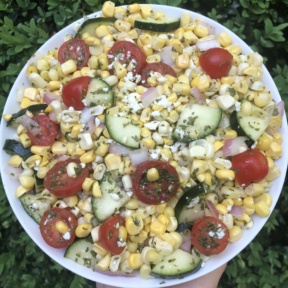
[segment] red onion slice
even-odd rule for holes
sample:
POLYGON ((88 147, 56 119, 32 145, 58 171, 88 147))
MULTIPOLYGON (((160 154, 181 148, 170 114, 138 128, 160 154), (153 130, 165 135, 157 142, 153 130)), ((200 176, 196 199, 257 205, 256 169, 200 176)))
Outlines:
POLYGON ((210 200, 206 200, 206 203, 213 217, 218 218, 219 215, 212 201, 210 200))
POLYGON ((61 100, 61 96, 54 93, 50 91, 45 91, 43 95, 43 100, 46 104, 50 104, 53 100, 61 100))
POLYGON ((233 205, 230 211, 231 214, 236 218, 241 218, 244 212, 245 212, 245 208, 243 206, 237 205, 233 205))
POLYGON ((127 147, 117 143, 113 142, 109 145, 109 150, 108 150, 109 152, 114 154, 117 155, 128 155, 131 150, 131 149, 127 147))
POLYGON ((86 132, 89 132, 91 135, 94 131, 94 129, 96 125, 95 122, 95 117, 90 117, 90 118, 86 124, 83 130, 86 132))
POLYGON ((56 123, 58 122, 57 115, 55 112, 56 111, 51 111, 49 114, 49 116, 50 120, 56 123))
POLYGON ((137 150, 130 151, 128 155, 129 155, 131 161, 131 165, 134 166, 136 166, 150 159, 149 158, 148 150, 144 148, 141 149, 137 149, 137 150))
POLYGON ((212 26, 208 23, 204 21, 200 21, 199 20, 198 25, 206 27, 208 30, 209 35, 215 35, 215 27, 212 26))
POLYGON ((285 109, 285 105, 284 101, 281 101, 277 103, 276 106, 278 110, 279 116, 283 117, 285 109))
POLYGON ((190 89, 190 91, 191 95, 195 97, 200 104, 203 104, 205 102, 205 98, 203 93, 201 92, 197 86, 196 86, 190 89))
POLYGON ((167 46, 163 48, 159 53, 159 54, 161 58, 161 62, 166 64, 170 66, 173 66, 174 65, 173 54, 173 47, 171 46, 167 46))
POLYGON ((57 155, 55 158, 59 161, 65 161, 70 158, 68 155, 57 155))
POLYGON ((191 252, 191 245, 192 245, 190 233, 188 234, 182 234, 183 241, 179 248, 184 251, 189 252, 191 252))
POLYGON ((83 124, 86 124, 90 119, 92 115, 91 114, 90 108, 88 107, 84 107, 84 108, 81 113, 81 118, 80 122, 83 124))
POLYGON ((10 177, 10 178, 14 180, 18 180, 20 175, 23 171, 24 170, 20 167, 13 167, 9 165, 7 167, 6 165, 5 171, 10 177))
POLYGON ((208 50, 212 48, 217 48, 221 47, 219 42, 218 41, 213 39, 213 40, 202 41, 198 41, 196 44, 197 47, 200 51, 204 51, 208 50))
POLYGON ((233 139, 226 140, 224 143, 223 149, 222 150, 223 152, 223 156, 233 156, 242 152, 246 151, 248 148, 247 144, 245 143, 246 139, 246 137, 241 136, 233 139))
POLYGON ((26 115, 24 115, 19 117, 18 116, 17 122, 21 123, 29 132, 33 135, 41 134, 42 133, 42 129, 40 125, 35 121, 33 119, 26 115))
POLYGON ((153 101, 157 99, 159 95, 157 89, 154 87, 149 87, 141 96, 141 100, 144 108, 148 107, 149 105, 153 103, 153 101))

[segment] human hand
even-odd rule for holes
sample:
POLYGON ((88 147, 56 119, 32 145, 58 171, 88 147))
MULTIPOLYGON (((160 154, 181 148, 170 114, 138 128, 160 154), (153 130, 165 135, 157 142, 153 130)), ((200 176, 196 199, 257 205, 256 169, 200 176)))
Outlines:
MULTIPOLYGON (((227 264, 221 266, 215 270, 203 276, 191 281, 181 284, 173 286, 170 286, 170 288, 216 288, 222 275, 226 268, 227 264)), ((99 283, 96 283, 96 288, 116 288, 116 287, 103 284, 99 283)))

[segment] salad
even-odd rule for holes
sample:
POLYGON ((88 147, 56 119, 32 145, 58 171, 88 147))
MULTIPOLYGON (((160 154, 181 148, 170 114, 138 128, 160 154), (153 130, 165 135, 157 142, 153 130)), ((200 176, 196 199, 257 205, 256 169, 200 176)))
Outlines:
POLYGON ((263 59, 257 52, 244 55, 240 46, 234 44, 226 31, 215 35, 215 29, 200 19, 191 19, 190 14, 183 13, 180 19, 167 17, 163 12, 153 12, 152 6, 135 4, 125 7, 115 7, 109 0, 103 4, 101 17, 87 19, 75 29, 75 34, 66 36, 61 46, 52 50, 29 66, 26 73, 31 86, 19 90, 17 96, 21 111, 2 116, 8 125, 16 128, 17 139, 6 139, 3 149, 11 155, 8 172, 20 181, 15 194, 28 214, 39 224, 42 237, 49 247, 66 249, 65 257, 89 268, 117 275, 139 273, 142 277, 179 278, 198 271, 211 256, 221 253, 228 245, 241 239, 243 229, 253 229, 253 214, 268 218, 272 201, 270 192, 271 182, 281 174, 275 161, 282 156, 282 137, 279 131, 282 124, 283 102, 276 103, 261 80, 263 59))

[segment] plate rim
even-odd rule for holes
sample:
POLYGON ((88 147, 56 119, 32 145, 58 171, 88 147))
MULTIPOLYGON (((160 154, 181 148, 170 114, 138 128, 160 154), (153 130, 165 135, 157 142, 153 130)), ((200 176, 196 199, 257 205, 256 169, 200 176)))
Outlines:
MULTIPOLYGON (((261 218, 255 215, 252 217, 260 220, 259 225, 256 230, 254 228, 252 238, 249 239, 249 243, 239 240, 237 252, 232 253, 227 257, 223 257, 223 254, 213 256, 197 273, 189 275, 181 279, 164 280, 164 284, 162 279, 151 279, 145 280, 139 277, 132 283, 127 279, 134 279, 130 277, 117 276, 117 283, 115 283, 114 274, 112 277, 104 274, 92 271, 92 269, 80 266, 68 259, 64 258, 64 253, 65 249, 59 249, 55 255, 55 249, 49 246, 40 238, 34 235, 33 230, 37 224, 24 210, 19 201, 14 195, 14 191, 11 196, 9 190, 7 179, 9 176, 5 175, 5 164, 8 164, 3 159, 9 159, 8 154, 6 158, 3 149, 0 155, 3 158, 0 162, 0 171, 4 190, 9 203, 20 224, 35 244, 47 255, 60 265, 74 273, 92 281, 99 281, 98 277, 102 278, 100 283, 117 287, 123 287, 132 288, 136 286, 140 288, 163 287, 184 283, 202 276, 231 260, 253 241, 268 220, 270 216, 266 218, 261 218), (21 217, 22 212, 26 213, 26 217, 21 217), (29 224, 34 222, 31 229, 29 224), (213 266, 214 262, 220 265, 213 266), (76 264, 74 269, 69 266, 75 266, 72 264, 76 264), (143 281, 137 281, 137 279, 142 279, 143 281), (62 259, 57 258, 62 255, 62 259), (24 211, 20 212, 19 208, 24 211)), ((101 11, 97 11, 81 18, 73 22, 60 30, 41 46, 27 62, 19 74, 11 89, 3 110, 3 114, 8 113, 14 113, 10 109, 12 96, 23 84, 23 80, 20 76, 26 75, 25 71, 28 65, 34 61, 39 57, 43 56, 42 52, 49 50, 54 42, 60 40, 58 47, 64 42, 64 34, 75 33, 73 29, 77 24, 81 23, 88 18, 93 18, 101 15, 101 11)), ((178 15, 189 12, 193 20, 199 18, 213 24, 216 30, 227 31, 233 38, 233 43, 239 43, 243 50, 243 55, 253 51, 243 40, 232 31, 214 20, 200 13, 177 7, 155 4, 141 4, 141 6, 148 5, 152 7, 154 11, 161 11, 165 10, 164 13, 173 16, 176 10, 178 15)), ((282 163, 284 169, 277 181, 277 187, 280 191, 277 196, 277 200, 273 198, 273 203, 270 210, 273 211, 280 196, 284 183, 287 170, 288 160, 288 153, 284 148, 282 158, 276 161, 282 163)), ((263 82, 269 81, 269 86, 272 85, 275 99, 275 93, 278 101, 280 101, 281 97, 273 79, 265 65, 263 65, 263 82)), ((6 127, 2 119, 0 127, 0 136, 7 130, 15 133, 14 129, 6 127)), ((283 135, 288 135, 287 121, 283 121, 283 125, 281 129, 283 135)), ((288 137, 284 138, 281 146, 288 145, 288 137)), ((1 137, 0 142, 3 148, 5 137, 1 137)), ((287 119, 284 111, 283 120, 287 119)), ((235 243, 230 245, 234 248, 235 243)), ((126 5, 121 6, 126 8, 126 5)), ((274 187, 274 180, 272 184, 274 187)))

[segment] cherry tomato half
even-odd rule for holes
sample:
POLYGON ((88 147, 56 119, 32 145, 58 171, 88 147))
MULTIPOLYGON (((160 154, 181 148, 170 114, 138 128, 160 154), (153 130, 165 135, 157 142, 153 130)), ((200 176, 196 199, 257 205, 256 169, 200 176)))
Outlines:
POLYGON ((72 107, 76 110, 82 110, 84 109, 84 105, 82 101, 86 96, 88 89, 89 84, 91 80, 91 77, 87 76, 81 76, 83 77, 78 77, 73 79, 66 84, 65 85, 62 90, 62 99, 64 104, 68 107, 72 107))
POLYGON ((247 150, 232 157, 232 168, 235 173, 235 178, 239 185, 245 187, 249 185, 254 182, 258 182, 264 179, 268 173, 269 167, 267 158, 259 150, 255 149, 247 149, 247 150))
POLYGON ((229 72, 232 65, 232 55, 226 50, 222 48, 211 48, 201 54, 199 58, 199 63, 204 72, 205 72, 213 79, 218 79, 222 77, 227 76, 229 72))
POLYGON ((208 256, 218 254, 220 253, 227 247, 229 239, 229 231, 227 227, 220 219, 214 217, 208 216, 199 219, 194 222, 191 232, 191 241, 197 251, 198 250, 201 254, 208 256))
POLYGON ((54 143, 56 138, 58 137, 59 132, 59 128, 57 124, 50 119, 48 115, 42 114, 38 114, 40 115, 34 115, 31 119, 37 122, 41 128, 41 133, 37 133, 37 134, 33 133, 33 128, 27 130, 27 133, 33 145, 46 146, 48 146, 54 143))
POLYGON ((72 243, 73 243, 76 237, 75 230, 78 224, 77 218, 69 209, 63 208, 54 207, 44 213, 40 221, 40 231, 43 238, 46 243, 51 246, 55 248, 63 248, 68 247, 72 243), (63 234, 58 231, 56 227, 56 223, 60 221, 64 222, 68 227, 68 231, 63 234))
POLYGON ((125 220, 122 216, 118 215, 114 216, 112 216, 107 219, 100 225, 99 232, 99 245, 108 251, 113 254, 118 255, 122 253, 125 247, 126 246, 123 246, 119 245, 119 227, 125 225, 125 220))
POLYGON ((58 162, 48 171, 44 180, 44 187, 50 191, 50 192, 59 197, 68 197, 72 196, 81 191, 83 183, 85 179, 89 174, 89 169, 87 165, 83 168, 82 167, 79 160, 75 159, 66 159, 68 160, 58 162), (73 162, 79 165, 79 170, 76 177, 72 177, 68 176, 67 171, 67 165, 72 162, 73 162))
POLYGON ((157 205, 170 200, 176 193, 179 187, 179 177, 177 172, 175 168, 167 162, 163 161, 155 160, 151 160, 143 163, 138 166, 135 172, 132 183, 133 189, 138 199, 144 203, 149 204, 157 205), (147 178, 147 171, 151 168, 156 168, 160 177, 155 181, 149 181, 147 178))
POLYGON ((157 72, 164 76, 167 74, 168 74, 174 77, 177 77, 177 75, 173 69, 168 65, 164 63, 160 62, 158 63, 150 63, 145 66, 142 72, 141 77, 141 84, 146 87, 147 87, 151 86, 147 83, 147 79, 150 77, 150 73, 153 72, 157 72))
POLYGON ((78 38, 73 38, 63 43, 60 47, 58 53, 58 60, 61 64, 69 60, 73 60, 76 61, 77 67, 78 70, 86 66, 90 57, 89 47, 82 39, 78 38))
MULTIPOLYGON (((129 41, 118 41, 111 47, 108 53, 108 58, 109 64, 111 64, 115 61, 117 60, 118 61, 122 64, 126 64, 126 67, 130 64, 134 65, 132 71, 134 75, 136 74, 140 74, 142 70, 146 63, 146 57, 143 51, 135 44, 129 41)), ((112 68, 111 70, 109 70, 110 74, 114 74, 114 72, 112 68)))

